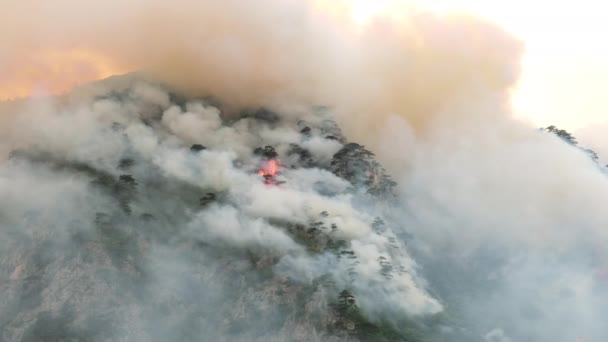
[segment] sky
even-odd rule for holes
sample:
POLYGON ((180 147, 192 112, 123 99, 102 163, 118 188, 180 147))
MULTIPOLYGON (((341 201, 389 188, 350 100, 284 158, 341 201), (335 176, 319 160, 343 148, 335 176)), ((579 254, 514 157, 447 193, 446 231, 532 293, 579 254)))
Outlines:
MULTIPOLYGON (((461 12, 482 17, 500 25, 519 39, 525 44, 525 52, 522 64, 522 74, 512 99, 515 116, 538 126, 554 125, 575 131, 608 122, 608 106, 605 100, 608 96, 608 89, 605 85, 608 79, 608 45, 602 38, 602 32, 608 32, 608 21, 601 19, 607 5, 597 0, 561 1, 557 2, 544 0, 529 1, 521 0, 419 0, 415 2, 407 0, 353 0, 353 18, 363 26, 376 15, 392 14, 399 5, 420 7, 442 13, 461 12)), ((71 86, 125 72, 130 70, 91 52, 76 49, 64 52, 33 53, 22 70, 0 70, 0 99, 68 90, 71 86)), ((0 65, 2 61, 2 51, 0 51, 0 65)))
POLYGON ((608 107, 606 100, 608 93, 608 42, 602 38, 604 32, 608 32, 608 23, 605 19, 607 4, 599 0, 557 1, 537 0, 533 1, 517 0, 504 1, 500 0, 422 0, 421 5, 440 11, 462 11, 481 16, 497 23, 523 41, 525 45, 525 53, 522 65, 522 74, 518 86, 513 95, 513 105, 517 115, 543 126, 552 124, 573 130, 608 121, 608 107))

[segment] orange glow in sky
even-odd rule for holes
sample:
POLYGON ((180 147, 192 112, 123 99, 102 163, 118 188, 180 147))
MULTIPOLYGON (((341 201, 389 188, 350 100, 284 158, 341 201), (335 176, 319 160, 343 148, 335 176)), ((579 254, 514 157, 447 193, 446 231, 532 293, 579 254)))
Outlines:
POLYGON ((29 96, 56 94, 68 91, 77 85, 108 77, 112 75, 125 73, 128 69, 122 68, 103 56, 84 49, 33 51, 27 61, 15 61, 11 70, 0 72, 0 100, 11 99, 29 96))

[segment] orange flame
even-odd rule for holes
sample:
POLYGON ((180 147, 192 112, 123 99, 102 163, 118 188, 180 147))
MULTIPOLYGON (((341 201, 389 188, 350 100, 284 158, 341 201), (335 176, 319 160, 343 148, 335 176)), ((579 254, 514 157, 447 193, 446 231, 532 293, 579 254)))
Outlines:
POLYGON ((280 172, 281 167, 280 166, 277 160, 271 159, 272 160, 265 161, 258 173, 261 176, 265 178, 264 183, 267 184, 274 184, 274 179, 280 172))

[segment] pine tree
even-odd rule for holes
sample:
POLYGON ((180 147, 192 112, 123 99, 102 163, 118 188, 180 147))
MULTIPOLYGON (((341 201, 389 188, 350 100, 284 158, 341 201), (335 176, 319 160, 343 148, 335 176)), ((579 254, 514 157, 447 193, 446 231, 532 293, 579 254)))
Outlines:
POLYGON ((578 144, 575 137, 570 133, 565 130, 557 128, 557 127, 552 125, 540 130, 546 131, 550 133, 552 133, 556 135, 568 143, 575 146, 578 144))
POLYGON ((339 309, 344 312, 348 311, 349 309, 356 308, 356 300, 354 295, 348 290, 344 289, 344 290, 340 292, 338 299, 339 309))
POLYGON ((330 170, 338 176, 350 182, 356 188, 366 188, 368 193, 378 196, 388 195, 392 195, 394 187, 397 185, 387 174, 385 169, 374 158, 374 153, 364 148, 364 146, 354 143, 349 143, 334 155, 331 163, 330 170))

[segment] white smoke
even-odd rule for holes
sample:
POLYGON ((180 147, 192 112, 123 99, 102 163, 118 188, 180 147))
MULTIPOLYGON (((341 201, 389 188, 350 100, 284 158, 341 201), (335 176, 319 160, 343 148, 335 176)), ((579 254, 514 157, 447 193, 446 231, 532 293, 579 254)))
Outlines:
MULTIPOLYGON (((220 117, 220 109, 198 100, 179 105, 169 100, 170 94, 150 83, 135 81, 131 87, 81 93, 66 103, 36 100, 19 110, 8 112, 5 129, 10 132, 21 132, 20 136, 10 137, 6 144, 13 152, 3 164, 3 184, 12 184, 3 193, 12 217, 3 218, 3 233, 11 235, 10 222, 18 222, 28 209, 46 213, 50 225, 73 227, 63 233, 62 244, 70 245, 71 234, 95 236, 115 219, 116 204, 131 217, 153 216, 165 223, 157 228, 172 236, 165 243, 179 247, 186 241, 196 241, 229 250, 252 250, 277 259, 275 270, 277 274, 295 279, 308 286, 317 278, 327 276, 340 288, 349 288, 356 295, 359 308, 373 321, 392 319, 394 315, 404 317, 434 314, 442 311, 442 305, 427 292, 427 284, 418 273, 418 266, 392 232, 381 233, 371 229, 377 211, 360 203, 361 198, 350 193, 351 184, 326 170, 333 155, 343 146, 338 140, 325 138, 323 129, 316 126, 310 135, 300 133, 300 124, 288 118, 276 121, 246 117, 228 123, 220 117), (301 168, 297 159, 292 159, 293 167, 282 170, 280 186, 269 187, 257 173, 261 161, 254 154, 254 147, 276 145, 280 160, 288 160, 291 146, 310 147, 310 155, 321 167, 301 168), (343 241, 344 245, 335 251, 308 246, 295 238, 293 229, 308 229, 319 222, 314 228, 322 242, 343 241), (197 206, 198 198, 208 193, 219 197, 202 208, 197 206), (379 260, 401 268, 389 277, 379 260), (71 219, 89 222, 80 229, 71 226, 71 219), (206 144, 202 151, 196 152, 189 150, 192 144, 206 144), (353 258, 342 257, 337 253, 347 249, 353 258), (59 206, 53 203, 54 198, 62 198, 59 206), (27 167, 41 168, 34 174, 27 167), (8 205, 11 196, 19 199, 8 205), (116 192, 112 197, 102 191, 116 192), (70 211, 78 211, 80 215, 70 215, 70 211), (72 173, 79 175, 65 180, 72 173)), ((153 258, 167 246, 148 241, 151 250, 142 254, 146 258, 153 258)), ((183 268, 190 264, 182 255, 162 261, 183 268)), ((125 234, 142 234, 143 225, 128 222, 125 234)), ((162 279, 168 276, 151 264, 143 265, 162 279)), ((327 122, 318 118, 311 111, 304 118, 311 122, 327 122)), ((147 286, 161 286, 164 281, 147 286)))
MULTIPOLYGON (((43 11, 33 10, 41 5, 31 1, 14 2, 10 17, 0 21, 0 28, 10 28, 7 41, 22 43, 0 62, 2 69, 18 69, 34 46, 52 50, 82 45, 129 66, 145 68, 149 74, 192 96, 214 96, 224 107, 199 99, 184 103, 153 83, 137 81, 140 74, 85 87, 64 98, 3 104, 0 153, 21 149, 50 153, 53 158, 88 164, 118 177, 115 167, 126 155, 141 163, 133 167, 134 178, 150 178, 148 189, 165 177, 205 191, 224 193, 227 202, 197 214, 178 202, 167 204, 152 200, 137 205, 180 216, 188 228, 186 237, 236 247, 269 248, 281 257, 275 271, 306 283, 330 271, 337 285, 352 287, 364 312, 373 318, 389 315, 420 315, 455 310, 470 336, 491 341, 573 341, 582 335, 602 341, 606 336, 601 318, 605 315, 606 291, 600 274, 606 263, 608 182, 605 172, 584 153, 553 136, 511 119, 508 92, 517 80, 521 44, 492 24, 464 16, 439 16, 421 12, 405 12, 401 20, 381 19, 366 29, 354 30, 351 23, 330 19, 309 3, 298 1, 179 1, 169 6, 161 2, 113 1, 86 3, 64 0, 43 11), (348 139, 369 146, 398 182, 403 204, 360 203, 357 195, 343 193, 350 184, 322 169, 295 169, 281 175, 288 183, 278 188, 266 188, 255 174, 258 161, 252 152, 256 146, 273 145, 286 162, 291 143, 306 148, 323 169, 343 143, 324 137, 324 114, 308 109, 315 105, 330 105, 348 139), (326 210, 325 222, 341 228, 335 235, 348 240, 360 263, 351 265, 333 255, 310 256, 278 227, 283 220, 305 225, 317 221, 326 210), (281 122, 261 124, 249 117, 225 126, 225 120, 236 120, 240 110, 264 107, 280 113, 281 122), (384 236, 369 228, 377 209, 399 222, 384 236), (380 256, 407 271, 388 281, 381 274, 380 256), (299 118, 312 125, 312 137, 302 136, 299 118), (202 144, 209 149, 195 155, 187 150, 191 144, 202 144), (398 241, 399 254, 386 245, 390 235, 398 241), (123 128, 111 130, 112 122, 123 128)), ((40 187, 46 200, 65 191, 70 204, 83 201, 86 180, 58 181, 56 175, 31 174, 25 166, 3 165, 6 208, 18 214, 30 206, 55 209, 54 205, 21 194, 40 187)), ((606 159, 604 135, 599 131, 581 133, 581 139, 606 159)), ((183 267, 182 259, 174 256, 163 262, 183 267)), ((447 329, 444 340, 456 341, 455 329, 447 329)))

